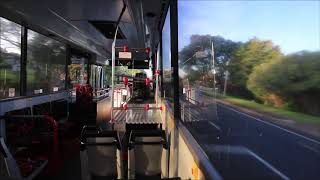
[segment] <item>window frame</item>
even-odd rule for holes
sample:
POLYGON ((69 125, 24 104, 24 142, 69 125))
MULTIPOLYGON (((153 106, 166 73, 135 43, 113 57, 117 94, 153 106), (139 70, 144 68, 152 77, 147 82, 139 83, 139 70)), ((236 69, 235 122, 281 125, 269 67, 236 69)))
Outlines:
MULTIPOLYGON (((33 29, 26 26, 26 40, 25 44, 26 48, 24 54, 25 52, 25 62, 24 66, 25 70, 25 74, 24 74, 26 82, 25 80, 25 84, 26 84, 25 94, 27 97, 34 96, 39 96, 44 95, 53 94, 65 91, 66 90, 68 90, 64 82, 64 88, 61 90, 58 89, 58 91, 54 92, 50 90, 48 92, 36 94, 32 93, 33 94, 28 95, 28 83, 27 74, 28 56, 28 38, 29 30, 40 35, 45 37, 46 38, 50 39, 62 44, 64 47, 65 51, 64 58, 65 56, 64 65, 64 71, 66 70, 65 66, 67 66, 67 47, 66 43, 60 41, 56 39, 43 34, 33 29)), ((65 81, 67 80, 66 71, 65 73, 65 81)))
POLYGON ((0 17, 17 24, 21 26, 21 37, 20 54, 20 69, 19 74, 20 78, 19 82, 20 94, 19 96, 12 97, 8 97, 0 99, 0 102, 10 101, 13 100, 22 99, 30 97, 45 96, 45 95, 56 94, 68 91, 70 89, 67 84, 68 73, 69 72, 65 70, 68 68, 68 63, 70 60, 70 52, 70 48, 68 44, 56 38, 50 37, 30 27, 26 24, 23 24, 16 21, 8 17, 6 17, 2 15, 0 15, 0 17), (64 89, 56 91, 57 92, 48 92, 37 94, 27 95, 27 61, 28 35, 28 30, 30 30, 42 35, 50 39, 52 39, 64 45, 65 49, 65 68, 64 66, 65 74, 65 80, 64 89))
POLYGON ((10 97, 0 98, 0 102, 4 100, 9 100, 19 98, 23 96, 21 87, 22 88, 21 84, 22 78, 21 74, 22 66, 22 58, 23 54, 22 56, 23 51, 22 49, 23 45, 22 47, 23 42, 22 40, 23 32, 23 28, 24 26, 17 22, 12 20, 12 19, 5 17, 0 15, 0 18, 2 18, 6 20, 16 24, 20 26, 20 59, 19 63, 20 62, 19 79, 19 94, 18 96, 10 97))

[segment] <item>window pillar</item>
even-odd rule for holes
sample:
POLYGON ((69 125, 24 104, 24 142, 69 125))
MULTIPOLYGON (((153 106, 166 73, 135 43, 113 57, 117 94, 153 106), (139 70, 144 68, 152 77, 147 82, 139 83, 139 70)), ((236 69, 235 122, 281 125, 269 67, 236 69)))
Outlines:
POLYGON ((27 76, 26 65, 27 67, 27 28, 25 26, 21 26, 21 54, 20 59, 21 57, 20 67, 21 65, 20 74, 20 95, 22 96, 26 96, 26 92, 27 76))
POLYGON ((175 119, 180 119, 179 97, 179 84, 178 65, 178 19, 177 0, 171 0, 170 3, 170 21, 171 49, 171 66, 173 70, 172 73, 173 80, 173 84, 174 92, 173 90, 174 100, 174 115, 175 119))

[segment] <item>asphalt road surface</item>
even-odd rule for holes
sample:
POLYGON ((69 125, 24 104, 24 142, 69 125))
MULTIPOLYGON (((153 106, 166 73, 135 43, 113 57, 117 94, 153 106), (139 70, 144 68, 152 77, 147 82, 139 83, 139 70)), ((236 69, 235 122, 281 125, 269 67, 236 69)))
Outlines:
POLYGON ((252 116, 225 105, 220 104, 216 105, 210 105, 205 108, 194 108, 185 114, 193 119, 202 119, 199 121, 185 123, 188 128, 207 154, 213 165, 221 174, 223 178, 228 179, 304 179, 302 180, 320 179, 320 140, 316 138, 307 136, 286 128, 252 116), (191 117, 190 114, 195 115, 191 117))

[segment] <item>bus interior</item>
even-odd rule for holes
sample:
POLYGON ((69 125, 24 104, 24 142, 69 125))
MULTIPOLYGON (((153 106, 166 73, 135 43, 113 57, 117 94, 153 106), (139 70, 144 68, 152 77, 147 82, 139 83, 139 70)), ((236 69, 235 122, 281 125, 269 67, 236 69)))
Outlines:
MULTIPOLYGON (((288 138, 292 135, 290 142, 308 143, 304 146, 318 155, 308 161, 301 160, 301 165, 308 166, 307 173, 299 172, 299 165, 281 169, 277 168, 280 161, 265 159, 280 158, 280 154, 274 157, 268 154, 277 138, 270 140, 258 140, 283 129, 283 125, 272 122, 265 122, 261 125, 248 123, 255 120, 248 120, 243 124, 237 124, 236 118, 245 119, 254 116, 258 123, 262 120, 249 112, 238 109, 218 98, 223 86, 232 87, 221 79, 215 65, 221 61, 214 53, 221 53, 207 40, 207 50, 195 44, 193 52, 179 48, 178 32, 188 29, 180 29, 179 0, 54 0, 31 0, 27 1, 11 0, 0 0, 0 7, 0 89, 0 180, 65 179, 93 180, 110 179, 216 179, 319 179, 319 141, 314 136, 300 135, 293 128, 285 129, 279 137, 288 138), (228 128, 218 123, 228 123, 228 128), (257 147, 249 144, 257 141, 257 147), (224 121, 222 116, 231 117, 224 121)), ((283 140, 294 154, 300 148, 283 140)), ((290 157, 280 162, 290 164, 290 157)), ((278 151, 285 155, 286 147, 278 151)))

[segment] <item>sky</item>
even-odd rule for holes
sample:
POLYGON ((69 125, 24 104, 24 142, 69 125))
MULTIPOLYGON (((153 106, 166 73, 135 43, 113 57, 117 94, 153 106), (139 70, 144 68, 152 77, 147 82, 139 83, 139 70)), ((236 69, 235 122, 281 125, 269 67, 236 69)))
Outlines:
POLYGON ((219 35, 227 39, 234 41, 238 41, 245 42, 254 37, 263 40, 272 40, 275 44, 279 46, 281 50, 284 54, 288 54, 303 50, 316 51, 320 50, 320 1, 263 1, 259 0, 251 1, 219 1, 209 0, 205 1, 189 0, 178 0, 179 44, 179 51, 190 42, 190 36, 193 34, 201 34, 219 35))

